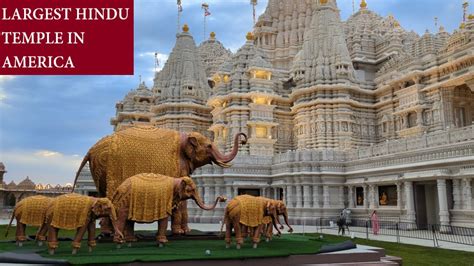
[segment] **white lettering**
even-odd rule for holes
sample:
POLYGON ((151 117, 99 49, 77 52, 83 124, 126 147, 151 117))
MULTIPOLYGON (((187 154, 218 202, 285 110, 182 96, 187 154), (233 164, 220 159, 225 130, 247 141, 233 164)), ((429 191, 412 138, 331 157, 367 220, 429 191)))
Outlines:
POLYGON ((76 68, 71 57, 66 58, 62 56, 23 56, 19 57, 17 56, 13 56, 13 59, 6 57, 3 64, 2 63, 2 68, 76 68))

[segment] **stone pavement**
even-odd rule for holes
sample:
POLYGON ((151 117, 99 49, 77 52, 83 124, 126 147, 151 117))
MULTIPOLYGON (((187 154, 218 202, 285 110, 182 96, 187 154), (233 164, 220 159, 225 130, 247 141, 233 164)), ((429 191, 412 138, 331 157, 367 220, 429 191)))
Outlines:
MULTIPOLYGON (((439 248, 463 251, 474 252, 474 246, 453 243, 442 241, 438 241, 439 248)), ((433 240, 416 239, 412 238, 400 237, 400 242, 404 244, 410 244, 430 247, 434 247, 433 240)), ((221 225, 219 224, 196 224, 194 223, 189 225, 191 229, 194 229, 202 231, 220 231, 221 225)), ((294 225, 293 228, 295 233, 321 233, 321 228, 314 226, 310 226, 294 225)), ((395 236, 377 235, 369 234, 369 239, 390 242, 396 242, 397 240, 395 236)), ((158 224, 154 223, 155 224, 136 224, 135 226, 136 230, 156 230, 158 224)), ((323 229, 322 233, 326 234, 337 235, 337 228, 332 229, 323 229)), ((366 233, 353 232, 355 238, 366 238, 366 233)), ((286 228, 284 231, 286 232, 286 228)))

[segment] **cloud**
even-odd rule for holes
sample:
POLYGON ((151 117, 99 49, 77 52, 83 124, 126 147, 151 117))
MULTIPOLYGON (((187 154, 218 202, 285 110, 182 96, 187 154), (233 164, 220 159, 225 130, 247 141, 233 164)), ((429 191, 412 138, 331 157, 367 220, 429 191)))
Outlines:
POLYGON ((0 159, 5 165, 7 172, 4 178, 8 184, 12 179, 17 184, 29 175, 31 180, 37 184, 39 183, 46 184, 59 184, 63 185, 74 181, 75 174, 83 158, 75 154, 71 155, 67 155, 56 151, 46 150, 12 150, 8 151, 3 151, 0 155, 0 159))

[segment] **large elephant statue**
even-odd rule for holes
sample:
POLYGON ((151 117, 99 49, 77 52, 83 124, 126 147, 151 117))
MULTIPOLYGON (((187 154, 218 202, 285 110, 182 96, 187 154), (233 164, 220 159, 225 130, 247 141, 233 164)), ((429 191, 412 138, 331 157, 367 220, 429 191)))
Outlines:
MULTIPOLYGON (((80 172, 88 161, 99 196, 111 198, 118 186, 127 178, 142 173, 154 173, 177 178, 191 175, 195 169, 205 165, 214 163, 222 167, 230 167, 230 163, 237 155, 239 143, 246 144, 247 136, 242 133, 236 134, 234 138, 234 146, 229 154, 225 155, 221 153, 213 143, 206 137, 199 133, 181 133, 177 131, 152 127, 137 126, 120 131, 105 137, 95 144, 87 153, 77 173, 75 183, 80 172)), ((184 200, 173 213, 172 230, 174 234, 182 234, 189 231, 187 224, 187 214, 186 203, 184 200)), ((102 230, 106 233, 108 227, 104 226, 102 230)))
POLYGON ((136 241, 133 232, 133 227, 135 222, 144 223, 151 223, 158 221, 158 227, 157 242, 160 247, 167 242, 166 233, 168 222, 168 218, 172 213, 172 209, 177 207, 180 202, 189 199, 193 199, 199 207, 205 210, 213 210, 216 206, 218 202, 224 202, 226 197, 218 196, 213 206, 205 206, 197 192, 196 186, 192 179, 188 177, 176 178, 150 173, 145 173, 136 175, 125 180, 117 189, 112 199, 113 204, 117 207, 118 215, 117 225, 119 231, 124 232, 125 239, 122 239, 118 236, 114 236, 114 241, 120 245, 124 242, 129 242, 136 241))
POLYGON ((58 196, 49 207, 46 212, 46 216, 43 224, 37 233, 37 238, 44 237, 47 230, 48 234, 48 245, 49 253, 53 256, 59 244, 58 239, 58 229, 77 230, 72 245, 73 249, 71 254, 76 254, 81 246, 81 241, 86 231, 88 232, 88 239, 89 253, 96 246, 95 237, 95 225, 96 219, 103 217, 110 217, 115 230, 115 235, 122 237, 122 233, 117 229, 116 222, 116 211, 114 206, 108 198, 96 198, 73 193, 58 196))
MULTIPOLYGON (((43 223, 46 215, 46 211, 50 204, 53 202, 54 198, 42 196, 33 196, 20 200, 16 205, 13 211, 11 219, 8 225, 6 230, 5 237, 7 237, 10 227, 14 218, 15 218, 17 222, 16 231, 16 244, 21 247, 26 239, 26 235, 25 233, 27 225, 32 226, 40 227, 43 223)), ((40 245, 42 245, 42 241, 46 241, 44 236, 36 239, 40 245)))
POLYGON ((265 216, 270 216, 273 224, 279 235, 281 232, 277 226, 278 220, 276 206, 273 200, 262 197, 256 197, 248 195, 240 195, 231 200, 226 207, 223 225, 226 224, 226 232, 225 236, 226 248, 230 248, 232 228, 234 229, 237 249, 240 249, 244 239, 243 237, 242 230, 245 232, 251 231, 252 233, 253 248, 257 248, 263 229, 265 216))

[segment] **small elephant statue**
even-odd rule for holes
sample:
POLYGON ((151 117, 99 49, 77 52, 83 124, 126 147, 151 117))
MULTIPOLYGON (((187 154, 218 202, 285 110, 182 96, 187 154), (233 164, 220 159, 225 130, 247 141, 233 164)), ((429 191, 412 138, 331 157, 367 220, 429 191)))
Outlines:
MULTIPOLYGON (((293 228, 289 225, 288 218, 288 213, 287 208, 284 202, 280 200, 272 200, 273 203, 276 207, 277 214, 278 216, 283 215, 285 222, 288 227, 288 232, 291 233, 293 232, 293 228)), ((271 239, 272 241, 273 233, 273 225, 271 222, 271 217, 267 216, 263 219, 265 234, 266 240, 268 243, 271 239)), ((284 227, 280 223, 280 229, 282 230, 284 227)))
POLYGON ((86 231, 88 232, 88 239, 89 253, 96 246, 95 237, 95 225, 96 219, 103 217, 110 217, 115 230, 115 235, 122 236, 122 234, 115 225, 117 217, 115 207, 109 199, 105 198, 96 198, 78 194, 72 193, 58 196, 49 207, 46 212, 45 220, 38 232, 37 238, 44 237, 45 232, 48 231, 48 244, 49 254, 53 256, 59 244, 58 239, 58 233, 59 229, 73 230, 76 229, 76 234, 72 243, 72 254, 76 254, 81 246, 81 241, 86 231))
POLYGON ((160 247, 167 242, 166 233, 168 222, 168 217, 172 215, 172 210, 177 207, 180 202, 189 199, 193 199, 199 207, 205 210, 213 210, 216 206, 218 202, 225 202, 226 198, 221 196, 217 197, 213 206, 205 206, 197 192, 196 185, 190 177, 175 178, 151 173, 145 173, 136 175, 125 180, 117 189, 112 200, 118 211, 118 218, 117 225, 119 230, 125 232, 125 239, 122 239, 117 235, 114 239, 120 249, 121 243, 136 241, 133 232, 133 227, 135 222, 144 223, 150 223, 158 221, 158 227, 157 242, 160 247))
MULTIPOLYGON (((126 179, 135 175, 143 173, 154 173, 177 178, 191 175, 195 169, 208 164, 215 164, 221 167, 231 167, 230 162, 236 157, 239 145, 247 143, 247 137, 243 132, 235 135, 233 148, 229 154, 222 154, 210 139, 199 133, 195 132, 187 133, 166 129, 147 126, 134 126, 105 137, 96 143, 86 154, 76 175, 74 186, 83 167, 89 163, 93 179, 100 197, 107 197, 111 199, 118 186, 126 179)), ((190 231, 187 222, 187 211, 186 202, 184 201, 173 211, 172 230, 174 234, 183 234, 190 231)), ((107 233, 111 230, 107 222, 102 220, 101 229, 103 233, 107 233)))
POLYGON ((231 200, 226 207, 225 211, 224 222, 222 226, 226 224, 226 232, 225 236, 226 248, 230 248, 232 228, 234 228, 237 246, 236 244, 237 249, 240 249, 244 239, 243 236, 242 231, 246 232, 250 231, 252 234, 253 248, 257 248, 263 228, 264 220, 264 216, 270 216, 273 225, 279 234, 282 234, 276 224, 279 223, 275 204, 273 200, 262 197, 256 197, 248 195, 240 195, 231 200))
MULTIPOLYGON (((11 219, 8 226, 6 230, 5 237, 9 236, 8 235, 9 229, 11 225, 14 218, 15 218, 17 222, 16 231, 16 244, 20 247, 22 246, 24 241, 26 241, 26 226, 34 226, 38 227, 42 225, 44 221, 46 215, 46 211, 49 206, 53 202, 54 198, 42 196, 32 196, 21 200, 16 205, 13 211, 11 219)), ((44 236, 36 239, 41 247, 43 242, 41 242, 46 240, 44 236)))

